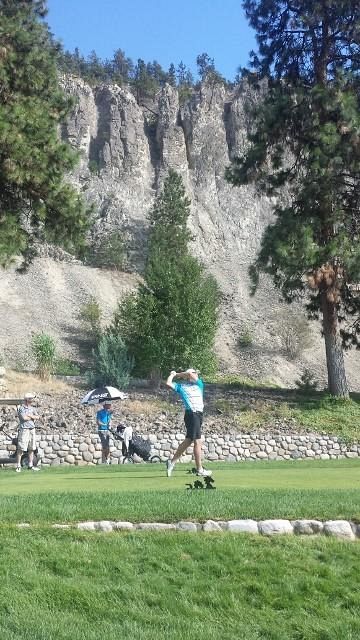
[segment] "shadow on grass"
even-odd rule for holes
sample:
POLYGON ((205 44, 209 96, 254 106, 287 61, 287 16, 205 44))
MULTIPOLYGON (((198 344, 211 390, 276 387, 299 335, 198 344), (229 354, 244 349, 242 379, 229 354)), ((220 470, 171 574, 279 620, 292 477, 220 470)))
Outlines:
POLYGON ((339 398, 331 395, 326 391, 316 392, 309 394, 302 393, 301 391, 293 391, 292 397, 289 397, 287 401, 292 407, 300 409, 313 410, 317 411, 321 409, 340 408, 346 409, 353 405, 360 408, 360 393, 350 393, 350 399, 339 398))

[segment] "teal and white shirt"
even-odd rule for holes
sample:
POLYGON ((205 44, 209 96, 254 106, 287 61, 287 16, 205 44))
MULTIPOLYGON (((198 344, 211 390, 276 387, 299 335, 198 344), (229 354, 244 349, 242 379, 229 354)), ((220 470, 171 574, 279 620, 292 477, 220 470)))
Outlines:
POLYGON ((172 383, 172 387, 175 392, 179 394, 185 406, 185 410, 189 411, 198 412, 203 412, 204 406, 203 395, 204 389, 204 385, 203 380, 199 379, 195 382, 172 383))

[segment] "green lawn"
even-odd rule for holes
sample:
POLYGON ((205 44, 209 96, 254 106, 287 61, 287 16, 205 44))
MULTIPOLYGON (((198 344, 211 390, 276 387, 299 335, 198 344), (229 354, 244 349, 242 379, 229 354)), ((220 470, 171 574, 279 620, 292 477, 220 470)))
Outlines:
POLYGON ((360 521, 360 460, 308 461, 240 463, 220 463, 212 465, 216 491, 186 491, 186 483, 193 482, 195 477, 187 473, 189 466, 178 465, 171 479, 166 478, 163 465, 137 465, 47 469, 35 474, 27 471, 16 475, 13 469, 0 470, 0 524, 15 523, 22 521, 43 524, 55 522, 69 522, 87 519, 109 519, 137 521, 174 521, 182 519, 220 519, 249 518, 262 519, 274 517, 293 518, 303 517, 324 519, 345 518, 360 521))
POLYGON ((358 640, 360 636, 360 592, 357 545, 323 538, 313 539, 267 539, 226 533, 202 535, 167 532, 161 533, 146 532, 99 534, 71 531, 27 530, 3 529, 0 533, 1 556, 0 571, 0 633, 2 640, 117 640, 121 639, 158 640, 260 640, 358 640))
POLYGON ((360 460, 306 461, 213 464, 216 491, 187 491, 184 484, 195 481, 184 466, 179 464, 172 479, 165 478, 163 465, 149 465, 47 469, 35 474, 28 471, 18 474, 8 468, 0 471, 0 640, 134 640, 356 640, 360 638, 359 544, 325 538, 284 537, 272 539, 226 532, 193 534, 178 531, 148 532, 143 531, 102 533, 49 529, 49 523, 83 520, 175 521, 181 519, 300 517, 360 519, 360 460), (31 529, 18 529, 12 525, 21 521, 36 524, 31 529))

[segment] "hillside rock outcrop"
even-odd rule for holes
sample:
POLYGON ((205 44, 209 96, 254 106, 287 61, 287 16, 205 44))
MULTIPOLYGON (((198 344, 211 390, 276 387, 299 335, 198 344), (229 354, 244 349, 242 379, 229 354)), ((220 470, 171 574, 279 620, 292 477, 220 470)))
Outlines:
MULTIPOLYGON (((77 99, 76 105, 66 125, 62 126, 61 135, 80 153, 80 163, 70 178, 94 209, 94 223, 90 234, 97 240, 114 231, 120 231, 125 239, 129 272, 141 273, 146 253, 147 215, 169 169, 173 169, 181 174, 192 204, 189 226, 193 235, 192 251, 216 277, 222 293, 221 318, 218 331, 217 345, 221 368, 255 377, 266 378, 291 384, 305 365, 314 368, 320 381, 325 382, 325 357, 318 327, 314 325, 311 330, 315 334, 314 348, 305 352, 301 361, 292 362, 285 358, 278 330, 280 320, 290 313, 288 307, 280 302, 270 282, 265 278, 254 299, 249 294, 248 268, 258 249, 263 231, 272 218, 272 201, 264 197, 258 197, 253 186, 234 188, 225 181, 224 173, 232 157, 241 154, 247 143, 247 133, 251 125, 251 113, 259 96, 245 84, 230 90, 221 85, 203 84, 198 92, 185 104, 179 104, 178 90, 168 85, 164 87, 151 107, 138 105, 134 96, 126 87, 106 86, 91 87, 79 78, 67 77, 62 79, 63 88, 77 99), (251 348, 239 350, 237 343, 239 334, 247 327, 254 336, 251 348)), ((13 270, 3 274, 0 286, 0 300, 9 302, 10 316, 15 310, 19 321, 16 332, 22 323, 36 331, 39 324, 34 315, 26 319, 21 307, 21 288, 29 284, 39 310, 52 308, 55 293, 48 289, 44 297, 42 268, 55 272, 60 267, 51 266, 48 257, 37 259, 27 275, 18 276, 13 270)), ((67 280, 65 273, 77 273, 76 282, 72 280, 72 295, 60 306, 75 328, 76 288, 84 289, 79 280, 82 268, 85 282, 90 283, 94 275, 93 295, 99 296, 108 314, 113 309, 116 297, 129 286, 130 274, 108 274, 90 268, 63 262, 58 278, 67 280), (101 295, 103 278, 109 283, 103 287, 114 292, 107 297, 101 295)), ((0 322, 0 345, 10 353, 16 339, 11 322, 4 316, 0 322)), ((347 361, 350 381, 353 387, 360 387, 360 369, 354 354, 348 354, 347 361)), ((53 328, 66 350, 59 322, 56 316, 53 328)))

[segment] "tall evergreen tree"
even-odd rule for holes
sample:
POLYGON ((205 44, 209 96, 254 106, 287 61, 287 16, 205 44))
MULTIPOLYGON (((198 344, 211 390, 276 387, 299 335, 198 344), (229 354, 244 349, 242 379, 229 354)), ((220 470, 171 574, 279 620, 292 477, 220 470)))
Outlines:
POLYGON ((149 98, 153 98, 159 85, 157 83, 155 79, 149 72, 149 68, 146 64, 143 59, 138 59, 134 72, 134 76, 133 85, 136 93, 136 97, 138 104, 141 104, 144 99, 149 98))
POLYGON ((131 58, 127 57, 124 51, 118 48, 114 53, 112 61, 112 65, 113 81, 120 81, 125 83, 129 81, 132 77, 134 72, 134 66, 131 58))
POLYGON ((306 296, 310 317, 321 316, 326 350, 329 392, 337 396, 348 397, 343 349, 352 345, 359 346, 360 320, 360 299, 352 284, 360 281, 360 90, 360 10, 358 0, 245 0, 244 7, 251 25, 257 32, 259 54, 252 53, 252 67, 255 73, 247 74, 250 79, 268 78, 268 91, 254 116, 254 128, 248 149, 242 157, 235 160, 226 175, 234 185, 255 182, 260 189, 273 196, 279 194, 286 186, 287 200, 279 198, 274 210, 276 220, 266 229, 259 254, 251 270, 255 287, 261 270, 270 274, 288 302, 299 296, 306 296))
POLYGON ((190 87, 192 87, 194 83, 194 80, 190 70, 185 65, 182 60, 178 65, 176 70, 176 74, 178 83, 179 86, 190 87))
POLYGON ((215 66, 214 59, 210 57, 207 53, 202 53, 197 56, 196 61, 199 76, 201 81, 205 80, 206 76, 210 73, 215 71, 215 66))
POLYGON ((156 60, 152 62, 147 64, 147 72, 149 76, 154 79, 157 88, 164 85, 167 80, 167 74, 156 60))
POLYGON ((171 63, 168 70, 167 76, 167 80, 168 82, 171 86, 176 87, 176 72, 175 65, 172 63, 171 63))
POLYGON ((76 156, 68 145, 61 143, 58 136, 58 128, 71 108, 71 102, 59 89, 56 66, 57 50, 43 21, 46 11, 45 1, 37 0, 0 0, 0 229, 0 265, 6 265, 14 254, 27 254, 32 241, 33 233, 37 233, 52 242, 57 242, 69 250, 79 249, 82 245, 87 224, 87 216, 80 198, 72 188, 63 181, 64 173, 72 169, 76 161, 76 156))
POLYGON ((182 61, 178 65, 176 71, 176 75, 178 83, 179 95, 179 99, 182 104, 192 95, 194 84, 194 80, 190 70, 186 66, 182 61))
POLYGON ((149 215, 149 223, 150 227, 149 244, 148 265, 155 259, 162 255, 170 256, 172 261, 177 259, 180 256, 188 253, 188 244, 191 239, 191 234, 187 227, 187 223, 190 212, 190 207, 191 203, 185 192, 184 185, 181 176, 174 171, 170 170, 162 191, 158 197, 149 215))
POLYGON ((93 84, 98 84, 109 80, 112 74, 112 70, 110 66, 102 61, 102 60, 98 55, 95 50, 92 50, 89 55, 86 61, 86 73, 87 81, 93 84))
POLYGON ((121 303, 115 317, 112 330, 123 337, 135 362, 135 370, 138 375, 164 374, 174 367, 198 367, 205 373, 213 370, 215 363, 213 346, 217 322, 218 293, 216 284, 213 278, 205 273, 201 264, 189 254, 188 243, 191 237, 187 228, 190 202, 186 196, 181 177, 171 170, 164 184, 163 191, 158 198, 150 214, 150 232, 148 257, 144 277, 144 283, 140 285, 137 292, 131 295, 121 303))

